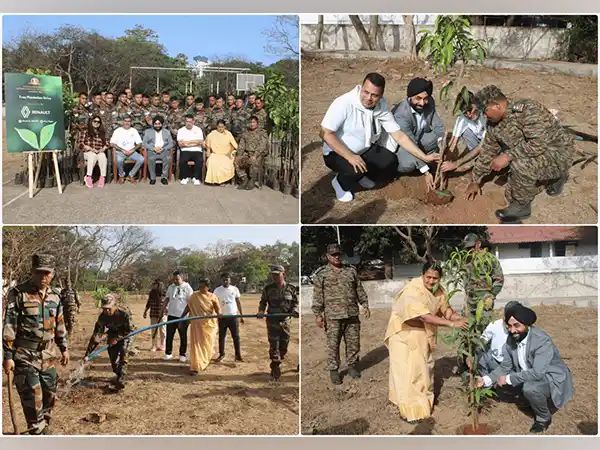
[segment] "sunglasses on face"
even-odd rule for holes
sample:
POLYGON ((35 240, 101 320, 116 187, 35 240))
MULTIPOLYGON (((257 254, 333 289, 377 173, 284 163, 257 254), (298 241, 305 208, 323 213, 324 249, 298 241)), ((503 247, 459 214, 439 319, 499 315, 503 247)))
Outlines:
POLYGON ((98 120, 93 120, 92 123, 99 123, 102 121, 98 120))

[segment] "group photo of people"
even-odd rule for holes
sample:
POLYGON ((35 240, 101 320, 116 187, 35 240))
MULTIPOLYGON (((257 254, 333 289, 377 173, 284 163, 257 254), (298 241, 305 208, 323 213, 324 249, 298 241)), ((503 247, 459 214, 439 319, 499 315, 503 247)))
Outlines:
POLYGON ((267 228, 248 238, 240 226, 225 232, 216 228, 202 229, 202 237, 192 237, 200 228, 190 227, 188 237, 182 239, 176 227, 13 227, 4 231, 3 280, 3 371, 14 385, 3 399, 3 432, 30 434, 157 434, 263 434, 292 434, 297 430, 299 361, 298 334, 299 301, 297 284, 298 250, 295 227, 267 228), (160 402, 161 408, 143 419, 132 412, 160 402), (189 413, 207 422, 202 428, 189 422, 189 413), (214 421, 213 415, 223 415, 226 410, 229 421, 214 421), (107 248, 114 252, 98 267, 107 248), (200 407, 206 399, 210 399, 211 409, 200 407), (65 255, 64 246, 70 246, 69 254, 65 255))
POLYGON ((299 82, 298 21, 296 16, 166 16, 162 17, 92 16, 9 16, 4 18, 3 69, 7 93, 4 97, 5 123, 8 134, 3 150, 4 186, 4 217, 11 223, 39 223, 35 209, 43 203, 58 213, 42 218, 42 223, 192 223, 296 223, 298 203, 299 82), (246 29, 247 33, 192 41, 184 29, 216 26, 223 29, 246 29), (159 208, 148 222, 144 205, 149 198, 153 204, 166 204, 177 196, 181 208, 174 214, 159 208))

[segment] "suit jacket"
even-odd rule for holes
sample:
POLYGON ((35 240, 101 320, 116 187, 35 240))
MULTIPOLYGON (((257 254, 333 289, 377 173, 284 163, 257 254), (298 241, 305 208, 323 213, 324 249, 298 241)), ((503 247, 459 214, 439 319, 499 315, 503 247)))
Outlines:
POLYGON ((526 382, 538 382, 547 381, 550 386, 552 401, 558 409, 573 397, 573 388, 571 372, 561 358, 558 349, 553 343, 549 335, 539 328, 530 326, 528 340, 526 346, 526 360, 529 370, 521 370, 518 361, 517 342, 509 335, 503 349, 503 360, 500 366, 491 373, 490 377, 495 384, 500 375, 509 375, 512 386, 519 386, 526 382))
MULTIPOLYGON (((148 151, 154 151, 155 143, 155 131, 153 128, 149 128, 144 132, 143 141, 143 147, 148 151)), ((162 131, 163 144, 162 151, 169 152, 174 146, 174 142, 172 138, 171 133, 166 129, 162 128, 161 133, 162 131)))

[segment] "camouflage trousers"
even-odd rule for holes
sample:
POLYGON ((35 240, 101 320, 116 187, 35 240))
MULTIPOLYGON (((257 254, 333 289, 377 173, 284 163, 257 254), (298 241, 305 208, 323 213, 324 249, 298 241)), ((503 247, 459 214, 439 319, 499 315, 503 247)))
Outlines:
POLYGON ((77 309, 75 308, 71 308, 65 307, 64 312, 64 320, 68 335, 71 336, 73 329, 77 322, 77 309))
POLYGON ((267 319, 266 323, 269 345, 269 356, 271 361, 280 363, 284 359, 286 354, 287 354, 290 337, 290 321, 286 320, 282 321, 278 320, 273 320, 267 319))
POLYGON ((241 182, 245 181, 249 178, 256 181, 259 177, 260 171, 263 165, 263 159, 254 157, 246 152, 245 154, 235 157, 234 163, 236 174, 241 182))
POLYGON ((515 160, 510 163, 510 167, 508 181, 505 192, 505 197, 509 203, 513 201, 523 205, 531 203, 536 195, 541 192, 543 186, 562 177, 567 175, 572 162, 572 152, 565 149, 549 150, 545 153, 535 158, 519 159, 515 160))
POLYGON ((342 337, 345 343, 345 349, 347 365, 350 366, 357 364, 359 359, 360 343, 360 321, 358 316, 341 319, 326 319, 326 324, 325 328, 327 343, 327 353, 328 357, 327 364, 327 370, 338 370, 340 363, 340 346, 342 337))
POLYGON ((51 367, 40 370, 28 364, 25 364, 15 361, 15 370, 14 379, 16 388, 20 398, 24 414, 30 434, 40 434, 50 422, 52 410, 55 404, 56 397, 58 376, 55 368, 51 367))
POLYGON ((112 371, 117 375, 117 377, 123 378, 126 373, 127 358, 128 348, 129 343, 125 340, 121 340, 117 344, 108 347, 108 352, 111 364, 112 371))

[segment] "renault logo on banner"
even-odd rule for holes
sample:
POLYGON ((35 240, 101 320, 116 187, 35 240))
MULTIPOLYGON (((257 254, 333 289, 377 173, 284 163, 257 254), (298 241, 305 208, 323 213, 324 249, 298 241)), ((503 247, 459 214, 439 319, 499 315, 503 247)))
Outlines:
POLYGON ((31 113, 30 109, 26 105, 21 108, 21 114, 23 117, 23 118, 27 119, 31 113))

